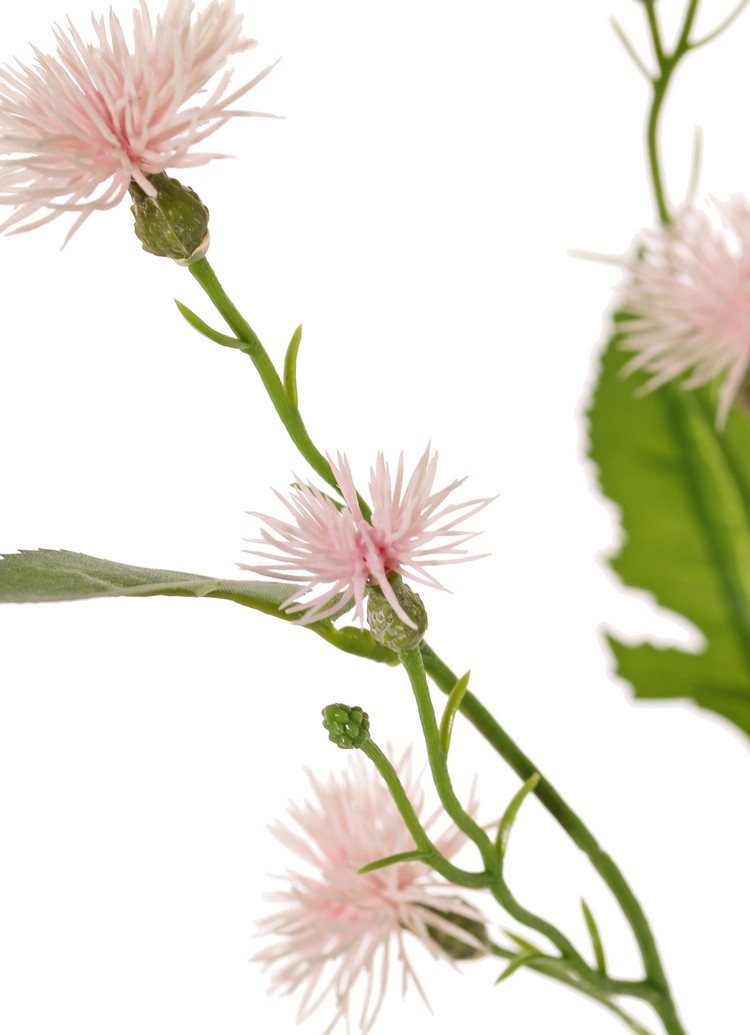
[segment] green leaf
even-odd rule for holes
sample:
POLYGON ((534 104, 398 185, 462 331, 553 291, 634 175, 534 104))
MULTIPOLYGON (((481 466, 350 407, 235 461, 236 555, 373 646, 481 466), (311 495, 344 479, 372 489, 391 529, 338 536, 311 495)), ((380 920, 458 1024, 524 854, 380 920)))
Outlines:
POLYGON ((180 301, 175 299, 175 303, 178 309, 188 323, 200 333, 219 344, 229 347, 242 349, 243 343, 234 337, 228 335, 213 328, 204 321, 180 301))
POLYGON ((596 921, 592 912, 585 899, 581 898, 580 903, 584 918, 591 941, 594 952, 597 970, 602 974, 606 974, 606 960, 601 936, 596 921))
POLYGON ((632 647, 609 635, 619 674, 632 684, 638 698, 692 698, 702 707, 719 713, 750 734, 750 420, 734 406, 723 431, 717 431, 715 385, 687 392, 680 385, 666 384, 652 393, 637 395, 647 378, 641 374, 622 379, 620 372, 626 359, 615 334, 603 356, 600 377, 590 411, 590 456, 598 467, 601 490, 620 506, 625 543, 609 563, 627 585, 651 591, 660 605, 686 617, 704 636, 708 645, 698 654, 645 643, 632 647))
POLYGON ((298 355, 302 337, 302 324, 295 329, 286 351, 284 363, 284 379, 283 377, 284 388, 288 398, 294 407, 298 407, 298 396, 296 370, 298 355))
POLYGON ((359 874, 364 874, 404 862, 419 861, 421 862, 428 861, 429 857, 421 850, 417 849, 387 856, 364 865, 356 871, 359 874))
POLYGON ((525 782, 509 803, 500 821, 496 841, 496 848, 502 859, 506 853, 510 833, 521 806, 529 794, 533 793, 541 777, 538 773, 534 773, 525 782))
POLYGON ((535 952, 524 952, 515 958, 505 969, 499 976, 494 983, 496 985, 504 981, 519 969, 536 961, 541 958, 535 952))
POLYGON ((467 691, 471 672, 466 672, 457 682, 451 691, 441 720, 439 731, 440 744, 445 754, 449 751, 450 743, 454 721, 463 699, 467 691))
MULTIPOLYGON (((188 573, 133 566, 69 551, 41 549, 33 551, 22 551, 0 557, 0 603, 36 603, 112 597, 147 597, 159 595, 226 599, 287 621, 293 621, 298 617, 281 609, 281 605, 289 598, 291 588, 288 584, 265 581, 225 580, 188 573)), ((368 631, 353 627, 335 628, 330 619, 313 623, 306 627, 342 651, 392 665, 399 660, 393 653, 375 642, 368 631)))

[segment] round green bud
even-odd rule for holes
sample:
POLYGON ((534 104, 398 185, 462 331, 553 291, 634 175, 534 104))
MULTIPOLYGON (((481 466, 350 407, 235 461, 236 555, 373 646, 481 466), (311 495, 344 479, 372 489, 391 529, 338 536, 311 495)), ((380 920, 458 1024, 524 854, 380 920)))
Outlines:
POLYGON ((390 575, 389 582, 404 613, 411 619, 413 626, 408 625, 396 613, 377 584, 367 586, 367 620, 373 638, 380 644, 395 652, 399 652, 416 648, 424 637, 428 624, 426 611, 420 597, 397 575, 390 575))
POLYGON ((475 959, 486 955, 492 945, 483 922, 451 911, 443 911, 429 907, 435 914, 441 917, 455 927, 467 932, 471 937, 471 945, 458 937, 432 925, 427 924, 427 931, 434 942, 449 956, 455 960, 464 960, 475 959), (484 948, 478 947, 477 942, 484 948))
POLYGON ((359 707, 337 703, 329 705, 322 709, 323 721, 324 728, 328 731, 329 739, 343 749, 361 748, 369 739, 369 715, 359 707))
POLYGON ((129 192, 134 203, 131 208, 135 221, 135 232, 145 250, 158 256, 169 257, 182 265, 189 265, 205 256, 209 245, 208 221, 210 212, 193 190, 161 172, 147 177, 157 191, 156 196, 150 198, 134 180, 129 184, 129 192))

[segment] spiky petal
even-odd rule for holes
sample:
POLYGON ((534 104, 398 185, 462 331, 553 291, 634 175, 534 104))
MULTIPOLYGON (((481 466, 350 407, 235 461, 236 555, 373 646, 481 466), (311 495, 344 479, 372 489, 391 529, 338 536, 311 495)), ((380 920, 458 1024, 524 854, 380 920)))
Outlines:
MULTIPOLYGON (((486 952, 486 943, 471 934, 471 927, 484 924, 482 915, 454 894, 423 862, 404 862, 363 874, 356 870, 375 860, 413 850, 415 846, 388 791, 371 764, 359 754, 351 759, 351 767, 324 783, 308 773, 315 799, 301 805, 291 804, 288 811, 295 828, 277 822, 271 829, 277 838, 303 861, 305 869, 285 875, 282 889, 266 896, 279 907, 259 924, 259 934, 272 938, 274 943, 253 958, 270 969, 272 989, 282 994, 301 993, 298 1021, 306 1020, 326 999, 334 999, 334 1013, 325 1035, 341 1021, 364 1033, 371 1030, 385 995, 392 950, 402 969, 402 991, 412 982, 424 996, 407 954, 409 935, 421 942, 433 956, 453 962, 457 954, 449 954, 430 935, 429 928, 468 946, 467 954, 486 952)), ((408 750, 396 767, 417 814, 423 811, 423 792, 412 774, 408 750)), ((464 835, 454 830, 434 839, 440 853, 449 858, 464 844, 464 835)), ((436 814, 422 822, 427 829, 435 825, 436 814)))
POLYGON ((707 211, 691 205, 680 212, 671 226, 655 228, 644 233, 638 241, 638 255, 625 263, 626 277, 616 302, 618 310, 630 317, 618 326, 623 333, 622 347, 635 353, 622 372, 626 375, 640 369, 651 375, 644 387, 645 392, 684 376, 683 387, 690 390, 721 376, 717 422, 721 428, 750 364, 750 206, 745 198, 736 194, 727 203, 713 202, 707 211))
POLYGON ((446 500, 463 482, 463 478, 433 492, 438 457, 428 447, 407 482, 405 478, 403 453, 399 458, 394 477, 381 453, 370 473, 370 492, 373 506, 371 521, 364 518, 347 458, 339 454, 336 462, 328 458, 345 503, 341 505, 313 486, 299 482, 288 500, 276 493, 292 518, 291 523, 265 514, 254 514, 265 522, 260 539, 247 540, 264 548, 247 551, 274 563, 239 567, 270 577, 296 583, 300 586, 283 605, 293 612, 302 612, 302 624, 331 616, 353 600, 356 619, 365 624, 364 604, 368 582, 379 587, 397 615, 411 627, 413 623, 401 606, 387 577, 393 573, 433 588, 444 589, 429 568, 475 558, 464 547, 477 533, 458 526, 492 501, 486 498, 455 503, 446 500))
POLYGON ((242 17, 235 12, 234 0, 212 0, 195 15, 193 0, 168 0, 163 13, 152 22, 145 0, 133 12, 132 45, 115 14, 92 20, 95 42, 87 44, 69 20, 66 30, 55 25, 56 54, 49 55, 34 47, 34 63, 0 67, 0 204, 13 206, 13 213, 0 225, 0 229, 28 230, 69 211, 77 215, 68 238, 93 211, 118 205, 133 180, 151 197, 156 193, 147 176, 167 170, 199 165, 221 155, 196 151, 195 147, 233 116, 260 114, 231 107, 269 72, 270 67, 232 93, 227 92, 232 73, 223 70, 230 56, 254 46, 256 41, 242 38, 242 17), (193 96, 204 93, 199 103, 189 104, 193 96))

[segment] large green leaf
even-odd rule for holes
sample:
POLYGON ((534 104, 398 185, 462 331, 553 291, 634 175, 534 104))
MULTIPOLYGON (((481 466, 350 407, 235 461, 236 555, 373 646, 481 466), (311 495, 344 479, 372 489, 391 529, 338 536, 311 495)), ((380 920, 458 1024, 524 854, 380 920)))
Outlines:
MULTIPOLYGON (((294 619, 280 607, 290 595, 291 587, 287 584, 264 581, 225 580, 187 573, 133 566, 68 551, 40 549, 9 554, 0 558, 0 603, 35 603, 109 597, 146 597, 158 595, 215 598, 229 600, 285 620, 294 619)), ((376 643, 368 632, 354 627, 335 628, 330 620, 312 623, 308 628, 344 651, 393 664, 398 657, 376 643)))
POLYGON ((692 698, 702 707, 721 713, 750 735, 750 420, 734 406, 723 431, 715 428, 716 394, 710 387, 690 392, 670 383, 648 394, 637 395, 646 378, 640 374, 625 379, 620 374, 627 357, 614 336, 603 355, 599 380, 590 411, 590 454, 598 468, 602 491, 620 506, 625 543, 609 563, 627 585, 652 591, 659 604, 688 618, 706 638, 706 648, 698 654, 646 644, 630 646, 609 635, 619 674, 633 685, 637 698, 692 698))

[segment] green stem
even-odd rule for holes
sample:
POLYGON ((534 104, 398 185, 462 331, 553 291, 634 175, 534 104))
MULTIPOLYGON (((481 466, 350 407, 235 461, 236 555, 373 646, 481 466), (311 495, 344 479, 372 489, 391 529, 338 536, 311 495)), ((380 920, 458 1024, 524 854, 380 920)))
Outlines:
POLYGON ((647 122, 646 140, 651 184, 659 219, 663 225, 669 225, 673 220, 667 203, 659 144, 660 132, 660 119, 667 92, 673 75, 680 61, 691 48, 689 37, 697 12, 699 0, 690 0, 675 49, 670 53, 665 51, 655 10, 654 0, 645 0, 645 7, 650 35, 658 68, 658 74, 652 79, 653 95, 647 122))
POLYGON ((442 747, 438 725, 427 685, 422 657, 419 649, 400 652, 399 657, 411 681, 425 738, 432 775, 440 799, 447 813, 479 850, 486 870, 494 879, 488 887, 500 905, 517 921, 542 934, 558 949, 562 956, 586 981, 607 991, 644 996, 650 991, 640 982, 617 982, 592 970, 567 937, 552 924, 526 909, 516 900, 505 883, 502 872, 503 862, 487 833, 463 808, 454 791, 447 765, 447 757, 442 747))
MULTIPOLYGON (((609 994, 602 991, 567 972, 561 965, 561 961, 553 957, 543 957, 534 959, 530 959, 523 965, 528 969, 544 975, 590 998, 609 1010, 622 1020, 637 1035, 650 1035, 647 1029, 610 998, 609 994)), ((503 959, 514 960, 518 954, 493 944, 490 949, 493 955, 503 959)))
MULTIPOLYGON (((616 899, 631 927, 642 957, 646 978, 646 983, 635 982, 627 992, 621 985, 622 994, 634 994, 649 1001, 661 1018, 668 1035, 687 1035, 675 1010, 666 976, 651 929, 643 909, 614 861, 602 848, 583 822, 531 760, 521 750, 472 693, 466 692, 459 709, 524 782, 537 772, 542 776, 533 792, 577 846, 585 853, 616 899)), ((422 644, 421 653, 426 671, 442 691, 449 694, 456 682, 456 676, 428 645, 422 644)), ((600 986, 592 971, 591 984, 600 986)))
POLYGON ((458 868, 445 858, 432 843, 422 825, 393 766, 384 754, 372 740, 368 740, 360 749, 373 762, 384 781, 417 847, 423 855, 425 863, 434 869, 449 881, 459 886, 478 889, 487 887, 492 879, 487 873, 475 873, 458 868))
MULTIPOLYGON (((314 470, 332 487, 339 490, 338 484, 328 461, 314 444, 307 430, 297 407, 292 403, 268 354, 253 330, 227 295, 207 259, 203 258, 189 265, 189 270, 201 286, 242 345, 242 349, 252 360, 275 409, 290 437, 301 454, 314 470)), ((359 501, 364 517, 369 520, 371 510, 360 496, 359 501)))

